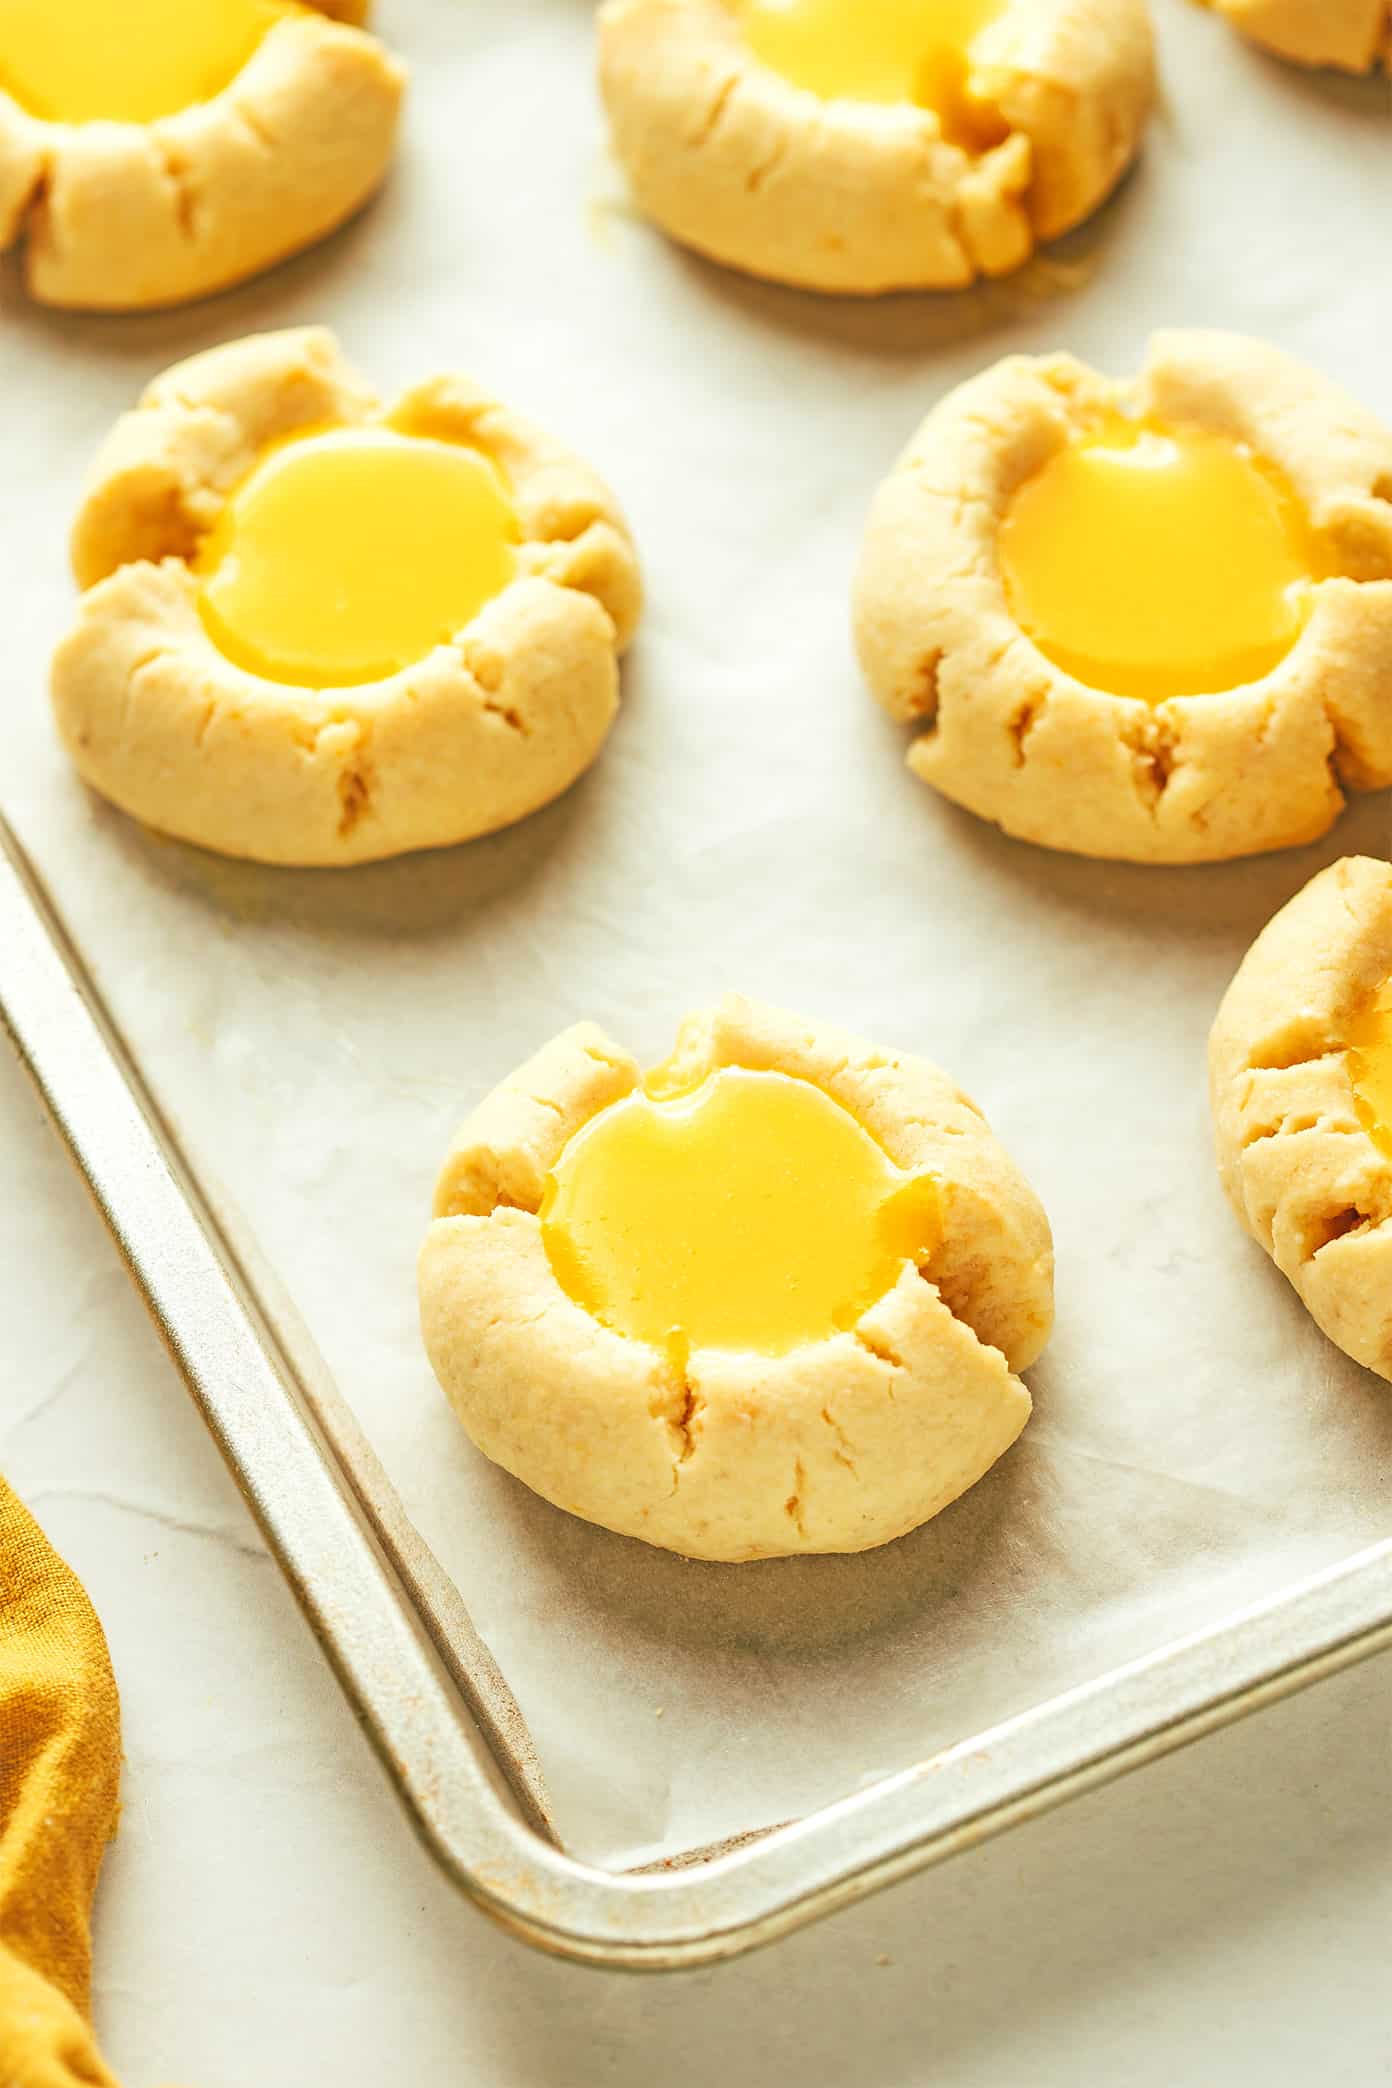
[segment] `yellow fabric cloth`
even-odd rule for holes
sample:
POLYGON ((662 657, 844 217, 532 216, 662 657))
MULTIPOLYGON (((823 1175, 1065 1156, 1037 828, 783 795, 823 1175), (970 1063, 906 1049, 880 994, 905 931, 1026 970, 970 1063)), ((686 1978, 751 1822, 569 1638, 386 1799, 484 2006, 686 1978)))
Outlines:
POLYGON ((100 2057, 88 2023, 91 1903, 104 1850, 116 1827, 120 1757, 119 1701, 104 1636, 84 1591, 5 1482, 0 1478, 0 2088, 117 2088, 100 2057))

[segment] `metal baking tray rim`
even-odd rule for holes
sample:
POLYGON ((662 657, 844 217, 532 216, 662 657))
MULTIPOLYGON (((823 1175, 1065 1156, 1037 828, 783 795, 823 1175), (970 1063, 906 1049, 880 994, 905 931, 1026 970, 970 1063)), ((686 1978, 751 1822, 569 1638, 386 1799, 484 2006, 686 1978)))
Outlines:
POLYGON ((414 1529, 356 1421, 236 1219, 199 1181, 108 1014, 41 881, 0 817, 0 1018, 92 1194, 167 1346, 323 1650, 420 1835, 453 1882, 500 1924, 539 1948, 598 1967, 667 1970, 733 1957, 943 1860, 1392 1645, 1392 1540, 1381 1542, 1279 1594, 970 1738, 790 1825, 642 1872, 611 1873, 571 1859, 555 1841, 539 1765, 516 1704, 453 1585, 414 1529))

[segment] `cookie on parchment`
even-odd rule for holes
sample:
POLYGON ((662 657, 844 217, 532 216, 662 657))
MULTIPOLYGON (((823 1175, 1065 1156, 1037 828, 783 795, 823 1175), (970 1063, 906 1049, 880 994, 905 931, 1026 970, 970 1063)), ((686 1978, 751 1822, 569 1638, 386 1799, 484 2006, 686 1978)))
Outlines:
POLYGON ((1292 1284, 1318 1325, 1348 1355, 1386 1378, 1392 1378, 1392 937, 1392 863, 1348 857, 1321 873, 1276 915, 1248 952, 1223 1002, 1212 1033, 1209 1056, 1211 1095, 1220 1177, 1239 1219, 1292 1284))
POLYGON ((10 0, 0 14, 0 249, 22 241, 25 281, 36 300, 61 307, 114 310, 162 306, 198 298, 247 277, 324 237, 357 210, 381 183, 392 156, 405 77, 402 65, 358 25, 366 9, 350 0, 303 6, 284 0, 10 0))
POLYGON ((944 35, 942 0, 937 0, 621 0, 607 0, 600 12, 600 79, 618 153, 641 209, 673 239, 752 275, 823 291, 868 294, 897 290, 959 287, 1018 268, 1036 247, 1092 214, 1135 158, 1155 92, 1153 37, 1144 0, 957 0, 944 35))
POLYGON ((857 648, 872 694, 893 716, 917 727, 908 762, 920 779, 1025 841, 1096 857, 1171 864, 1213 861, 1310 842, 1331 827, 1351 791, 1386 787, 1392 772, 1392 432, 1330 380, 1272 346, 1215 331, 1157 334, 1137 380, 1113 381, 1066 355, 1008 359, 947 396, 932 411, 873 500, 853 595, 857 648))
POLYGON ((83 592, 76 625, 53 659, 52 694, 61 735, 78 770, 93 787, 152 828, 224 853, 272 863, 342 865, 468 839, 516 821, 567 789, 598 756, 618 709, 618 661, 639 616, 641 589, 634 545, 611 492, 571 451, 461 376, 436 376, 385 406, 320 328, 235 341, 171 368, 119 422, 94 463, 72 537, 73 564, 83 592))
POLYGON ((442 1171, 418 1272, 424 1341, 440 1383, 478 1448, 547 1499, 585 1519, 691 1557, 728 1560, 868 1549, 913 1530, 972 1486, 1021 1433, 1031 1400, 1018 1375, 1040 1355, 1052 1325, 1053 1251, 1044 1210, 974 1105, 933 1065, 734 996, 684 1022, 672 1060, 644 1078, 635 1059, 589 1024, 566 1031, 491 1093, 463 1126, 442 1171))

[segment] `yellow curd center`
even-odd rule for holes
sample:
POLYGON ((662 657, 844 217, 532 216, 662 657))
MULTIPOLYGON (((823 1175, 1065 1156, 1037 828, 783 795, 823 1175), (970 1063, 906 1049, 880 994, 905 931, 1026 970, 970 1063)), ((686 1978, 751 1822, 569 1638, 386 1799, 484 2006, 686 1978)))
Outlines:
POLYGON ((0 0, 0 87, 37 118, 77 124, 100 119, 145 123, 211 98, 228 86, 278 19, 306 12, 292 0, 0 0))
POLYGON ((1003 13, 1010 0, 736 0, 747 44, 764 64, 824 99, 843 98, 885 104, 911 103, 937 111, 948 135, 972 145, 994 142, 994 137, 978 135, 982 130, 1000 132, 989 111, 973 102, 968 91, 971 46, 979 32, 1003 13))
POLYGON ((1119 419, 1063 449, 1017 493, 999 533, 999 559, 1010 608, 1018 623, 1048 659, 1090 687, 1148 701, 1225 691, 1262 678, 1288 654, 1305 622, 1319 557, 1302 504, 1282 473, 1243 444, 1200 428, 1168 427, 1119 419))
POLYGON ((381 679, 406 667, 455 635, 515 576, 519 530, 506 483, 492 461, 471 447, 376 427, 320 430, 269 447, 229 499, 194 559, 202 618, 216 645, 233 660, 267 679, 313 687, 338 687, 381 679))
POLYGON ((752 1350, 777 1356, 850 1327, 894 1285, 907 1262, 925 1262, 940 1238, 940 1197, 932 1180, 902 1173, 851 1114, 815 1085, 780 1073, 729 1068, 715 1072, 692 1092, 663 1094, 660 1073, 641 1091, 605 1109, 568 1143, 548 1183, 541 1216, 546 1250, 562 1288, 597 1319, 621 1334, 683 1355, 693 1348, 752 1350))
POLYGON ((1351 1026, 1348 1044, 1351 1071, 1360 1119, 1370 1135, 1385 1153, 1392 1154, 1392 980, 1388 980, 1364 1003, 1351 1026))

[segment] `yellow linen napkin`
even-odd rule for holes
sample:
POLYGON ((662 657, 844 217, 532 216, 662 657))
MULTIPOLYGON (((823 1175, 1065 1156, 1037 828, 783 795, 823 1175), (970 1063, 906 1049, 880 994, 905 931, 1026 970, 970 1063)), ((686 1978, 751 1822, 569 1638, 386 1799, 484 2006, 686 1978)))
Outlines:
POLYGON ((120 1758, 119 1701, 104 1635, 83 1590, 6 1483, 0 1478, 0 2088, 117 2088, 96 2049, 89 2023, 90 1909, 102 1857, 115 1828, 120 1758))

